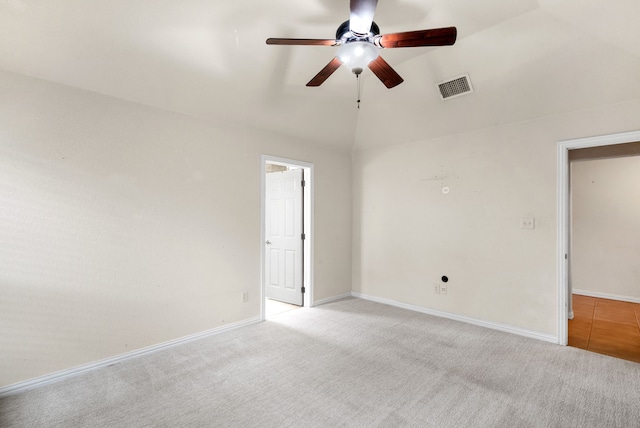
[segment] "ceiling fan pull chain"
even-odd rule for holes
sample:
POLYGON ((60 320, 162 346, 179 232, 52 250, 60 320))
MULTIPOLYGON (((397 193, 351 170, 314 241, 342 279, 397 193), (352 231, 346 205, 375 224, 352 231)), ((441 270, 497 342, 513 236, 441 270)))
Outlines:
POLYGON ((357 84, 357 108, 360 109, 360 103, 361 99, 360 94, 361 92, 359 74, 356 74, 357 84))

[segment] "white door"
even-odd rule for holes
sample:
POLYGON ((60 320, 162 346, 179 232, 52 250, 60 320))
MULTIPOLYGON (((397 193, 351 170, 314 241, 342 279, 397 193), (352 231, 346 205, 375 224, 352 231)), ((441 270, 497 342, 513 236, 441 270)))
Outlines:
POLYGON ((266 173, 265 240, 265 292, 267 298, 297 305, 303 305, 303 169, 295 169, 289 171, 266 173))

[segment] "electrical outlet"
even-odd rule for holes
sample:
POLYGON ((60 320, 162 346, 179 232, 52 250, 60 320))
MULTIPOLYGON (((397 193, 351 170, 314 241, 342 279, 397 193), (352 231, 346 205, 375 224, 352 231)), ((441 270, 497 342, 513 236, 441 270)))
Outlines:
POLYGON ((435 286, 434 284, 434 293, 436 294, 440 294, 440 287, 437 283, 435 286))
POLYGON ((439 289, 440 287, 440 294, 442 294, 446 295, 447 293, 447 284, 440 284, 439 289))
POLYGON ((243 291, 241 294, 241 302, 244 303, 248 301, 248 291, 243 291))
POLYGON ((522 229, 534 229, 535 227, 535 218, 521 218, 520 227, 522 229))

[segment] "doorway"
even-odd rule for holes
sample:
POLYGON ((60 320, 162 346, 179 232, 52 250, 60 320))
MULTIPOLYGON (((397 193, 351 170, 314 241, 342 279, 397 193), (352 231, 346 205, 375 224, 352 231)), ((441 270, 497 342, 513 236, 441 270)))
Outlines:
POLYGON ((312 214, 313 188, 313 164, 301 161, 264 155, 261 159, 261 256, 262 263, 261 276, 261 315, 262 319, 301 307, 309 307, 313 305, 312 262, 313 218, 312 214))
POLYGON ((562 345, 568 345, 568 321, 574 317, 572 301, 572 288, 570 272, 571 213, 570 208, 570 175, 569 150, 603 147, 631 143, 640 141, 640 131, 633 131, 624 133, 562 141, 558 143, 558 265, 558 343, 562 345))
POLYGON ((568 345, 598 353, 634 361, 640 362, 640 289, 638 285, 638 256, 640 252, 640 201, 635 196, 640 192, 640 142, 629 143, 570 150, 570 221, 569 284, 572 292, 571 300, 574 317, 568 323, 568 345))

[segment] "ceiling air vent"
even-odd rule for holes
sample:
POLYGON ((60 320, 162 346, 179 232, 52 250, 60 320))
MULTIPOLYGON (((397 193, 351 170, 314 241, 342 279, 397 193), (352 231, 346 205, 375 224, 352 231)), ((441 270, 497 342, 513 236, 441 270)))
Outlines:
POLYGON ((438 89, 441 96, 443 100, 452 98, 467 94, 473 92, 473 89, 468 74, 443 82, 437 84, 438 89))

